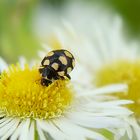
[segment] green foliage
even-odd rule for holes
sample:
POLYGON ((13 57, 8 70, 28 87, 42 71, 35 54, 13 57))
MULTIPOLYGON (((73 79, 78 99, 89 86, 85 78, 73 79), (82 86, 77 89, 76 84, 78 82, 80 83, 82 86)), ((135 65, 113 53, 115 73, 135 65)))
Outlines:
POLYGON ((134 34, 138 33, 139 35, 140 31, 140 0, 132 0, 134 1, 128 0, 108 0, 108 1, 112 8, 116 9, 121 15, 127 24, 129 26, 131 30, 134 34))
POLYGON ((36 2, 34 1, 19 1, 13 0, 9 1, 3 0, 1 1, 0 2, 0 56, 1 56, 9 62, 13 62, 17 61, 18 57, 21 55, 23 55, 27 57, 27 58, 31 58, 34 56, 35 56, 37 48, 39 47, 38 43, 36 40, 36 39, 32 33, 31 26, 31 21, 32 13, 33 9, 36 4, 36 2))

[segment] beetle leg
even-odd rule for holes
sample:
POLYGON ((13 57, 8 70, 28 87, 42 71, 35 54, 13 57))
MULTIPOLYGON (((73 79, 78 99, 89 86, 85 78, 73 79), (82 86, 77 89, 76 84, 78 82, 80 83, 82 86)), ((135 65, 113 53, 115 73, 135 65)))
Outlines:
POLYGON ((66 79, 62 76, 59 77, 63 80, 66 79))
POLYGON ((41 81, 41 85, 46 86, 50 85, 52 82, 46 79, 42 78, 41 81))
POLYGON ((66 74, 66 76, 70 81, 71 78, 69 74, 66 74))
POLYGON ((60 78, 56 75, 54 76, 53 77, 54 80, 58 80, 60 78))
POLYGON ((43 69, 44 68, 39 68, 39 72, 42 73, 43 69))

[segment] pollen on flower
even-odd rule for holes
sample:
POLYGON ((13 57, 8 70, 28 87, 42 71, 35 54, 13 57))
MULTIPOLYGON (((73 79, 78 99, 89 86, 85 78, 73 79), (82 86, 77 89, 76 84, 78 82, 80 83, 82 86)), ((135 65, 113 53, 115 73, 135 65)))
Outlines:
POLYGON ((1 74, 0 81, 0 110, 4 112, 7 116, 19 117, 23 118, 27 117, 34 118, 47 119, 56 118, 62 115, 70 105, 72 101, 73 97, 72 91, 70 85, 68 88, 69 82, 70 81, 64 80, 57 80, 47 87, 40 84, 40 81, 41 77, 38 71, 38 68, 36 67, 30 69, 29 66, 26 65, 24 69, 20 68, 21 67, 17 65, 13 65, 6 71, 5 71, 1 74))
POLYGON ((97 73, 95 80, 96 85, 98 86, 102 86, 107 84, 116 83, 127 83, 129 88, 127 93, 122 93, 114 94, 121 99, 129 99, 134 101, 134 104, 128 105, 128 107, 134 111, 136 117, 140 118, 140 61, 131 62, 129 61, 119 61, 106 65, 104 65, 97 73))

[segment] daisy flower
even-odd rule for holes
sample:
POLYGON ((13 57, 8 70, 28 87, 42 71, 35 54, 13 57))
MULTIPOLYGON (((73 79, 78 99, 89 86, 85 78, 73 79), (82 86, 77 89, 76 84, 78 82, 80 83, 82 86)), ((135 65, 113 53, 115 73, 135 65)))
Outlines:
MULTIPOLYGON (((105 129, 114 133, 118 130, 123 133, 119 130, 127 126, 127 124, 124 118, 128 117, 132 112, 125 108, 120 106, 122 105, 131 103, 131 101, 124 100, 108 101, 110 100, 105 101, 108 95, 105 94, 120 92, 126 92, 127 87, 123 84, 110 85, 99 88, 93 89, 86 88, 82 86, 78 87, 74 82, 66 80, 57 80, 47 87, 40 84, 41 76, 38 70, 37 64, 31 67, 25 62, 24 66, 19 64, 15 64, 8 66, 1 58, 1 64, 0 87, 0 140, 18 140, 45 140, 49 139, 60 140, 76 140, 78 139, 83 140, 90 139, 101 140, 105 140, 106 138, 96 130, 105 129)), ((83 79, 79 77, 79 81, 83 79)))
MULTIPOLYGON (((82 68, 76 70, 77 72, 72 73, 73 77, 73 81, 77 83, 79 82, 78 77, 81 77, 80 72, 84 73, 85 70, 87 72, 81 76, 85 79, 80 81, 83 85, 94 87, 98 87, 108 85, 106 84, 119 83, 121 82, 127 84, 129 88, 128 92, 114 94, 113 98, 126 99, 134 100, 134 104, 128 105, 126 106, 134 111, 134 115, 126 119, 128 123, 127 132, 129 129, 128 137, 130 137, 126 139, 134 139, 135 135, 137 136, 137 139, 140 139, 140 133, 139 135, 140 127, 139 123, 140 115, 139 107, 140 103, 139 88, 139 75, 140 77, 139 69, 140 65, 139 56, 139 52, 137 48, 138 44, 136 42, 125 39, 122 32, 123 28, 121 18, 117 15, 111 14, 106 10, 98 6, 92 7, 84 3, 71 3, 64 7, 61 13, 57 14, 53 12, 49 9, 49 11, 44 10, 45 8, 41 7, 37 14, 35 29, 36 33, 40 39, 46 45, 43 45, 44 49, 48 51, 48 46, 54 49, 60 49, 62 48, 70 50, 77 58, 77 64, 80 68, 82 63, 82 68), (134 135, 131 134, 134 130, 134 135)), ((115 138, 118 139, 126 132, 121 132, 121 136, 120 134, 115 138)), ((41 56, 45 53, 41 51, 40 55, 41 56)))
MULTIPOLYGON (((96 60, 98 60, 96 67, 96 70, 94 67, 92 70, 93 74, 91 73, 93 75, 92 83, 98 87, 113 83, 120 83, 120 82, 124 83, 128 85, 128 92, 124 94, 120 93, 114 95, 120 99, 124 99, 133 100, 135 104, 128 105, 127 107, 133 111, 134 115, 128 119, 128 123, 132 126, 134 133, 133 137, 129 137, 129 139, 136 139, 140 140, 140 108, 139 110, 140 104, 140 93, 139 95, 140 87, 140 81, 139 83, 140 75, 140 63, 139 50, 139 46, 138 42, 125 40, 123 35, 122 34, 122 27, 121 22, 116 21, 112 26, 112 27, 108 26, 105 28, 109 31, 106 37, 104 44, 98 45, 98 49, 99 47, 100 49, 97 54, 99 54, 96 60), (135 137, 136 134, 136 138, 135 137)), ((97 31, 103 34, 105 29, 102 25, 101 30, 97 31)), ((98 39, 101 40, 105 37, 102 36, 98 36, 98 39)), ((97 52, 95 47, 93 51, 97 52)), ((93 61, 93 65, 95 66, 95 64, 93 61)))
MULTIPOLYGON (((86 70, 86 76, 88 83, 94 87, 104 86, 108 84, 119 83, 123 83, 128 85, 128 92, 114 94, 115 98, 133 100, 135 104, 131 104, 126 106, 134 112, 134 115, 126 119, 128 123, 131 127, 125 128, 130 130, 128 134, 128 139, 136 139, 140 139, 140 108, 139 110, 140 104, 140 97, 139 93, 140 89, 140 61, 139 54, 138 43, 134 41, 130 41, 123 37, 122 29, 123 31, 122 25, 122 21, 118 16, 113 18, 107 18, 105 19, 100 17, 94 16, 90 17, 94 17, 89 20, 87 19, 85 20, 93 23, 88 26, 88 31, 84 33, 83 29, 79 29, 86 27, 81 25, 79 20, 79 27, 75 24, 71 22, 67 22, 67 20, 62 20, 63 25, 59 26, 55 26, 53 34, 49 34, 46 38, 47 45, 53 46, 53 48, 64 48, 70 50, 74 53, 77 58, 78 62, 83 65, 86 70), (90 32, 89 30, 90 27, 90 32)), ((119 139, 120 135, 116 138, 119 139)))

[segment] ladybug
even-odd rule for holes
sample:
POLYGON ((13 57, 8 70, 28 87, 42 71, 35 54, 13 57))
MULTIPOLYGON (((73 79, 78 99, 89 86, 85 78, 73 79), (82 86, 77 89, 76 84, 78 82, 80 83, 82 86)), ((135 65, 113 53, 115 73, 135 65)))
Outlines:
POLYGON ((73 69, 75 66, 75 60, 73 55, 67 50, 60 49, 62 50, 54 50, 48 53, 47 56, 45 56, 41 62, 41 67, 40 65, 39 71, 42 77, 41 79, 41 83, 43 86, 47 86, 53 82, 54 81, 60 79, 67 79, 65 78, 71 79, 71 76, 70 78, 69 74, 73 69))

